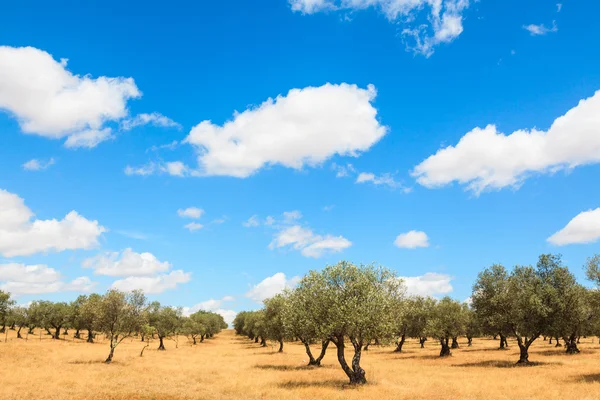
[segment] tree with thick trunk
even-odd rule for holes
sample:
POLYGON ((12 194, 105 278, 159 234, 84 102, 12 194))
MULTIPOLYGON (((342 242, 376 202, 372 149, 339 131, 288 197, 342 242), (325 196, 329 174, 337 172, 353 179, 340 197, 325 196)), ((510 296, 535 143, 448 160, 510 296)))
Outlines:
POLYGON ((500 334, 500 345, 499 349, 502 350, 506 350, 508 349, 508 345, 506 336, 502 334, 500 334))
POLYGON ((448 297, 445 297, 437 303, 433 309, 430 321, 427 327, 427 333, 433 337, 438 338, 441 346, 440 357, 446 357, 451 355, 450 346, 450 340, 452 339, 452 347, 457 346, 457 337, 465 331, 467 321, 465 311, 461 303, 448 297))
POLYGON ((449 345, 449 339, 450 338, 446 337, 444 338, 440 338, 441 349, 439 357, 447 357, 452 355, 451 353, 451 349, 449 345))
POLYGON ((364 266, 357 266, 347 262, 341 262, 337 264, 325 267, 322 271, 311 271, 301 279, 293 293, 289 295, 288 305, 284 307, 284 326, 291 326, 290 336, 303 337, 302 331, 313 333, 304 337, 306 352, 310 350, 308 344, 311 339, 330 339, 336 347, 338 363, 353 385, 367 384, 366 373, 360 364, 363 346, 375 338, 390 339, 394 336, 394 308, 399 297, 403 296, 402 283, 391 271, 374 265, 364 266), (345 349, 348 338, 354 351, 351 363, 346 360, 345 349))
POLYGON ((453 337, 452 338, 451 347, 452 349, 456 349, 460 347, 458 342, 458 338, 455 336, 453 337))
POLYGON ((424 345, 427 340, 427 338, 425 337, 421 337, 419 338, 420 348, 424 348, 425 347, 424 345))
POLYGON ((337 357, 341 367, 348 377, 351 384, 365 384, 367 383, 365 370, 360 366, 361 352, 363 346, 362 341, 356 341, 356 339, 352 340, 352 342, 354 349, 354 355, 352 359, 352 367, 349 366, 345 359, 345 346, 343 337, 336 337, 331 339, 337 348, 337 357))

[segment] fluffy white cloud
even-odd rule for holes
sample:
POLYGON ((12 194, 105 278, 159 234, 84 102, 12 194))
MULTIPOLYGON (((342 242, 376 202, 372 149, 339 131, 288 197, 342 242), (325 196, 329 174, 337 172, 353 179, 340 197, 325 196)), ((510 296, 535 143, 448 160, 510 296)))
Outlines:
POLYGON ((63 220, 44 220, 32 219, 34 215, 19 196, 0 189, 0 254, 5 257, 24 256, 42 252, 82 249, 89 249, 98 245, 98 237, 107 230, 96 221, 87 220, 74 211, 69 212, 63 220))
POLYGON ((61 292, 90 292, 96 284, 87 277, 79 277, 70 282, 65 282, 61 280, 61 274, 56 270, 45 265, 30 265, 11 263, 9 264, 0 264, 0 290, 6 291, 16 296, 27 294, 37 294, 61 292))
POLYGON ((154 274, 167 271, 171 268, 171 264, 167 262, 161 262, 152 254, 147 252, 141 253, 134 252, 130 247, 120 252, 111 252, 103 254, 84 260, 83 267, 93 269, 95 274, 115 277, 144 276, 154 275, 154 274))
POLYGON ((394 242, 395 246, 402 248, 412 249, 429 247, 429 238, 425 232, 412 230, 408 232, 398 235, 394 242))
POLYGON ((234 119, 220 126, 205 120, 192 129, 186 141, 198 150, 198 170, 188 171, 188 175, 224 175, 245 178, 270 165, 280 165, 295 169, 318 165, 334 155, 357 156, 361 152, 366 151, 386 134, 387 128, 379 124, 376 110, 371 103, 376 98, 376 89, 370 84, 366 90, 350 84, 328 85, 290 90, 287 95, 267 100, 259 106, 234 115, 234 119))
POLYGON ((411 295, 428 296, 444 295, 454 291, 451 282, 452 278, 448 275, 436 273, 427 273, 423 275, 415 277, 400 277, 403 279, 407 289, 407 293, 411 295))
POLYGON ((179 209, 177 212, 180 217, 185 218, 198 219, 204 214, 204 210, 196 207, 188 207, 190 208, 183 209, 179 209))
POLYGON ((87 75, 83 76, 75 75, 66 69, 67 59, 57 61, 47 52, 31 47, 16 48, 0 45, 0 109, 4 109, 16 117, 24 133, 35 134, 53 139, 67 138, 66 147, 93 147, 102 141, 112 137, 111 128, 103 126, 110 121, 117 121, 127 116, 127 100, 142 96, 132 78, 113 78, 101 76, 95 79, 87 75))
POLYGON ((554 22, 553 20, 552 27, 547 27, 543 24, 538 25, 534 24, 527 25, 523 26, 523 29, 527 30, 532 36, 536 36, 545 35, 548 33, 555 32, 559 31, 555 21, 554 22))
POLYGON ((176 289, 178 284, 183 284, 189 282, 191 278, 191 273, 187 273, 181 270, 175 270, 167 274, 161 274, 153 277, 139 276, 131 276, 127 278, 113 282, 111 288, 127 292, 138 289, 142 290, 147 294, 159 294, 171 289, 176 289))
POLYGON ((414 43, 407 43, 407 49, 424 55, 428 57, 432 55, 435 47, 439 44, 453 42, 463 31, 463 13, 469 6, 470 0, 289 0, 292 10, 307 14, 312 14, 317 12, 334 10, 349 11, 357 11, 372 7, 376 8, 382 11, 390 22, 403 24, 405 27, 402 32, 403 36, 413 39, 414 43), (428 11, 426 18, 421 18, 424 9, 428 11))
POLYGON ((444 186, 456 181, 477 194, 485 190, 518 187, 530 176, 536 173, 554 173, 561 170, 600 162, 600 90, 591 97, 580 101, 578 105, 554 121, 548 131, 532 130, 519 130, 507 136, 499 132, 493 124, 483 129, 477 128, 463 136, 456 146, 449 146, 440 150, 415 167, 412 174, 421 185, 431 188, 444 186))
POLYGON ((30 160, 27 162, 23 164, 23 169, 29 171, 35 171, 44 170, 50 167, 50 166, 54 165, 55 161, 54 158, 51 158, 47 161, 46 161, 35 159, 30 160))
POLYGON ((600 239, 600 208, 595 209, 582 212, 575 217, 562 229, 547 239, 551 243, 555 245, 562 246, 572 244, 582 244, 595 242, 600 239))
POLYGON ((307 257, 318 258, 326 254, 337 253, 352 246, 352 242, 342 236, 337 236, 328 235, 324 236, 316 234, 309 228, 306 228, 299 225, 295 225, 286 227, 277 232, 273 240, 268 247, 271 249, 280 248, 289 246, 296 250, 299 250, 303 256, 307 257))
POLYGON ((180 124, 165 116, 159 113, 155 112, 150 114, 146 113, 138 114, 134 118, 123 120, 120 127, 124 130, 130 130, 134 128, 139 126, 150 125, 158 127, 163 127, 168 128, 170 127, 180 129, 182 128, 180 124))
POLYGON ((199 230, 203 228, 204 226, 204 225, 194 222, 192 222, 185 225, 184 228, 190 231, 190 232, 194 232, 199 230))
POLYGON ((286 288, 294 288, 300 279, 301 278, 297 276, 287 279, 285 273, 279 272, 271 276, 266 278, 258 284, 253 286, 246 294, 247 297, 259 303, 263 302, 264 300, 282 292, 286 288))

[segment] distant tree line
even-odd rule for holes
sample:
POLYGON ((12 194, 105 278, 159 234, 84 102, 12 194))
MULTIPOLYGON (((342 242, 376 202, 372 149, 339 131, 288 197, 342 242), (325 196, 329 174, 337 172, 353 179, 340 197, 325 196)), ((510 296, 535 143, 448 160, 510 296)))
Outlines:
POLYGON ((149 342, 152 337, 159 340, 158 350, 165 350, 164 340, 171 338, 175 339, 180 335, 186 335, 192 344, 204 341, 206 337, 211 337, 228 327, 222 316, 213 312, 199 311, 187 316, 182 316, 182 309, 163 305, 158 302, 149 303, 143 292, 139 290, 127 293, 116 290, 110 290, 105 294, 82 295, 72 302, 33 301, 28 307, 16 306, 9 293, 0 291, 0 333, 5 333, 6 329, 15 330, 19 339, 26 335, 32 334, 37 327, 58 341, 62 336, 67 335, 69 330, 73 331, 73 339, 82 339, 83 334, 87 343, 93 343, 97 333, 103 333, 108 340, 110 348, 106 363, 111 363, 116 348, 124 340, 136 335, 143 342, 149 342))
MULTIPOLYGON (((462 303, 447 296, 439 300, 430 297, 408 296, 403 281, 389 269, 375 265, 355 265, 346 261, 329 266, 320 271, 311 271, 301 279, 297 286, 266 300, 261 310, 239 312, 232 324, 236 333, 248 337, 264 347, 268 340, 279 342, 279 352, 283 351, 285 340, 299 341, 305 346, 310 366, 319 366, 330 344, 335 345, 338 362, 352 384, 366 384, 366 374, 361 365, 361 354, 372 344, 395 344, 394 351, 401 352, 406 338, 417 338, 423 348, 428 337, 434 339, 440 345, 440 357, 451 356, 451 349, 459 347, 458 337, 467 337, 467 346, 471 346, 473 338, 488 335, 499 340, 499 349, 507 349, 507 338, 514 338, 520 350, 519 364, 529 364, 529 347, 540 337, 563 341, 567 354, 579 353, 577 344, 581 336, 600 336, 600 290, 587 288, 577 282, 574 276, 563 263, 560 255, 545 254, 540 256, 536 266, 516 266, 509 272, 501 265, 493 265, 479 273, 470 300, 462 303), (352 353, 352 360, 346 360, 345 350, 348 345, 352 353), (310 345, 320 345, 319 354, 313 354, 310 345)), ((585 269, 588 278, 600 287, 600 255, 588 259, 585 269)))

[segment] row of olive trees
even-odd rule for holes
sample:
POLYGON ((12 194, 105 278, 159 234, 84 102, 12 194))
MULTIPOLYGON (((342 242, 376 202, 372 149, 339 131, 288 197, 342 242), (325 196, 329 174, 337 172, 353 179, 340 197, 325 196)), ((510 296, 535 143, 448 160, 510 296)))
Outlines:
MULTIPOLYGON (((372 265, 358 266, 345 262, 326 267, 321 271, 311 271, 301 280, 296 288, 267 300, 262 310, 239 313, 233 323, 236 333, 247 336, 265 346, 268 339, 278 341, 282 352, 284 340, 299 340, 305 347, 311 365, 319 366, 330 343, 336 346, 338 362, 353 385, 366 383, 365 372, 360 365, 361 354, 372 342, 384 344, 396 342, 395 351, 401 351, 407 337, 418 338, 422 348, 428 336, 440 343, 440 357, 451 355, 451 348, 458 348, 458 336, 466 336, 470 347, 473 337, 484 335, 500 336, 500 349, 506 348, 508 336, 515 338, 520 348, 519 363, 529 363, 529 347, 540 336, 563 338, 569 354, 577 353, 577 339, 582 335, 600 335, 600 291, 587 289, 578 283, 558 255, 542 255, 535 267, 516 266, 509 274, 501 265, 495 265, 480 273, 474 287, 470 306, 447 297, 440 299, 407 296, 403 281, 388 269, 372 265), (348 341, 353 351, 352 361, 348 362, 345 357, 345 349, 348 341), (310 344, 321 343, 321 352, 316 358, 312 353, 310 344)), ((589 260, 587 267, 588 277, 600 284, 599 256, 589 260)))
POLYGON ((15 301, 10 299, 10 294, 0 291, 0 332, 4 332, 7 328, 16 330, 18 338, 22 338, 22 330, 26 328, 26 334, 32 334, 35 328, 43 329, 54 339, 60 339, 61 335, 66 335, 69 329, 74 330, 73 338, 81 339, 81 332, 87 332, 87 342, 93 343, 96 333, 103 333, 109 341, 110 349, 106 362, 111 363, 116 348, 122 341, 135 335, 140 336, 142 341, 148 341, 155 336, 159 341, 159 350, 165 350, 164 340, 168 338, 176 338, 180 335, 186 335, 194 344, 218 333, 228 327, 222 316, 211 312, 201 311, 192 314, 188 317, 183 317, 181 309, 162 305, 157 302, 149 303, 141 290, 127 293, 116 290, 110 290, 104 295, 95 294, 79 296, 76 300, 70 303, 62 302, 34 301, 27 307, 15 306, 15 301))

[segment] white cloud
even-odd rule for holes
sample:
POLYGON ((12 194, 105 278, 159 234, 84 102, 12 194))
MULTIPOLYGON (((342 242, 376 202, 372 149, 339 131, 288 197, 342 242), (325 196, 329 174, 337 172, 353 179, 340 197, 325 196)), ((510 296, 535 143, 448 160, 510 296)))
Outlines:
POLYGON ((188 175, 224 175, 245 178, 270 165, 281 165, 288 168, 301 169, 306 166, 316 166, 335 155, 355 157, 369 149, 386 134, 387 128, 381 125, 377 118, 377 111, 371 104, 376 96, 376 89, 371 85, 366 89, 347 84, 327 84, 320 87, 310 87, 290 90, 287 95, 267 100, 259 106, 235 114, 233 119, 220 126, 205 120, 192 129, 185 141, 198 150, 198 170, 188 171, 188 175))
POLYGON ((562 246, 572 244, 579 244, 592 243, 598 241, 600 238, 600 208, 595 209, 582 212, 575 217, 562 229, 547 239, 551 243, 555 245, 562 246))
POLYGON ((146 176, 154 174, 157 170, 157 167, 155 163, 148 163, 148 164, 138 167, 126 166, 125 170, 124 171, 126 175, 130 176, 135 175, 146 176))
POLYGON ((257 215, 253 215, 246 221, 242 223, 243 226, 248 228, 251 227, 257 227, 260 225, 260 221, 257 215))
POLYGON ((557 8, 557 12, 561 12, 563 5, 562 3, 558 3, 556 4, 557 8))
POLYGON ((30 160, 27 162, 23 164, 23 169, 29 171, 35 171, 44 170, 55 164, 55 162, 54 158, 51 158, 47 161, 46 161, 35 159, 30 160))
POLYGON ((429 57, 434 53, 434 48, 440 44, 453 42, 463 31, 463 13, 469 6, 470 0, 289 0, 292 10, 307 14, 312 14, 323 11, 357 11, 373 7, 384 13, 390 22, 401 24, 405 27, 402 31, 403 37, 413 39, 414 43, 407 43, 407 49, 429 57), (426 18, 420 16, 426 11, 426 18))
POLYGON ((342 252, 341 251, 352 246, 352 242, 342 236, 336 236, 328 235, 324 236, 316 234, 309 228, 306 228, 299 225, 293 225, 282 229, 278 231, 269 246, 270 249, 280 248, 289 246, 296 250, 300 251, 302 255, 306 257, 319 258, 325 254, 342 252))
POLYGON ((130 247, 120 252, 111 252, 103 254, 84 260, 83 267, 93 269, 96 275, 101 275, 117 277, 140 276, 147 276, 162 272, 166 272, 171 268, 171 264, 167 262, 161 262, 152 254, 147 252, 141 253, 134 252, 130 247))
POLYGON ((126 175, 130 176, 134 175, 147 176, 155 174, 167 174, 173 176, 179 177, 194 176, 198 175, 197 171, 191 169, 183 163, 179 161, 173 162, 150 162, 144 165, 138 167, 126 166, 124 171, 126 175))
POLYGON ((183 209, 179 209, 177 212, 180 217, 185 218, 198 219, 204 214, 204 210, 196 207, 188 207, 190 208, 183 209))
POLYGON ((295 287, 300 279, 301 278, 297 276, 287 279, 285 273, 279 272, 271 276, 266 278, 258 284, 253 286, 246 294, 246 296, 256 302, 260 303, 264 301, 265 299, 270 298, 280 293, 285 289, 295 287))
POLYGON ((167 274, 161 274, 153 277, 131 276, 127 278, 113 282, 111 288, 127 292, 138 289, 142 290, 147 294, 159 294, 171 289, 176 289, 178 284, 183 284, 189 282, 191 278, 191 273, 187 273, 181 270, 175 270, 167 274))
POLYGON ((67 138, 65 145, 69 147, 93 147, 102 141, 112 137, 111 128, 104 126, 107 122, 119 120, 127 116, 127 101, 132 98, 137 98, 141 95, 132 78, 113 78, 101 76, 95 79, 87 75, 83 76, 75 75, 66 69, 67 60, 63 59, 59 62, 46 52, 32 47, 17 48, 0 45, 0 108, 7 111, 17 119, 23 132, 53 139, 67 138))
POLYGON ((45 265, 30 265, 12 263, 8 264, 0 264, 0 290, 6 291, 16 296, 30 294, 37 294, 61 292, 90 292, 96 284, 87 277, 80 277, 75 279, 70 282, 65 282, 61 280, 61 274, 56 270, 45 265))
POLYGON ((204 226, 204 225, 194 222, 192 222, 185 225, 184 228, 189 230, 190 232, 194 232, 199 230, 203 228, 204 226))
POLYGON ((76 133, 70 135, 65 142, 65 147, 70 148, 91 148, 95 147, 102 142, 110 139, 114 139, 111 128, 105 128, 103 129, 90 129, 76 133))
POLYGON ((52 268, 50 268, 46 265, 29 265, 14 263, 8 264, 0 264, 0 281, 18 281, 24 283, 51 283, 59 280, 61 276, 59 272, 52 268))
POLYGON ((335 164, 337 163, 332 163, 332 169, 337 172, 336 173, 336 177, 339 178, 347 177, 356 172, 356 171, 352 164, 341 165, 335 164))
POLYGON ((547 131, 533 130, 519 130, 509 135, 498 132, 496 126, 490 125, 483 129, 476 128, 462 137, 456 146, 449 146, 440 150, 415 167, 412 174, 421 185, 431 188, 444 186, 456 181, 477 194, 485 190, 500 189, 507 187, 517 188, 529 177, 534 174, 553 173, 562 170, 600 162, 600 90, 591 97, 582 101, 564 115, 556 119, 547 131))
POLYGON ((452 278, 448 275, 435 273, 427 273, 423 275, 415 277, 402 277, 407 288, 407 293, 411 295, 428 296, 444 295, 454 291, 451 282, 452 278))
POLYGON ((132 118, 122 121, 121 126, 122 130, 130 130, 136 127, 147 125, 151 125, 157 127, 163 127, 168 128, 170 127, 178 129, 182 128, 180 124, 165 116, 159 113, 155 112, 150 114, 146 113, 139 114, 132 118))
POLYGON ((424 248, 429 247, 429 238, 425 232, 412 230, 408 232, 398 235, 394 242, 395 246, 402 248, 412 249, 419 248, 424 248))
POLYGON ((548 33, 555 32, 559 31, 555 21, 553 21, 552 26, 553 27, 547 27, 543 24, 538 25, 534 24, 526 25, 523 26, 523 29, 527 30, 532 36, 536 36, 545 35, 548 33))
POLYGON ((402 184, 394 179, 394 178, 391 174, 387 173, 377 176, 375 174, 362 172, 358 176, 355 183, 365 183, 369 182, 377 186, 381 185, 389 187, 391 189, 395 189, 403 186, 402 184))
POLYGON ((6 257, 25 256, 43 252, 82 249, 90 249, 97 246, 99 236, 107 230, 96 221, 91 221, 81 216, 75 211, 71 211, 61 220, 44 220, 32 219, 34 214, 24 203, 23 199, 16 195, 0 189, 0 254, 6 257))

